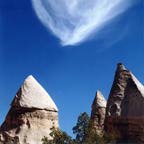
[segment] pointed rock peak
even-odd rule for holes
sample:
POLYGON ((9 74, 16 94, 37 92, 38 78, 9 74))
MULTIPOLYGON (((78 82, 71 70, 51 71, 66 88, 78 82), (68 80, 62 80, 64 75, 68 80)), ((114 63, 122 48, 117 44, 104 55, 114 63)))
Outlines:
POLYGON ((117 66, 117 71, 119 71, 126 70, 125 66, 121 63, 118 63, 117 66))
POLYGON ((24 82, 31 80, 32 81, 33 80, 37 81, 36 80, 32 75, 29 75, 25 80, 24 82))
POLYGON ((24 82, 21 86, 16 95, 14 99, 11 104, 12 107, 17 107, 30 108, 43 109, 51 111, 58 111, 57 107, 53 101, 50 96, 46 91, 37 81, 32 75, 31 75, 27 77, 24 82))
POLYGON ((106 101, 104 97, 100 91, 98 90, 96 93, 96 95, 93 102, 92 107, 96 107, 94 106, 101 107, 106 107, 107 102, 106 101))

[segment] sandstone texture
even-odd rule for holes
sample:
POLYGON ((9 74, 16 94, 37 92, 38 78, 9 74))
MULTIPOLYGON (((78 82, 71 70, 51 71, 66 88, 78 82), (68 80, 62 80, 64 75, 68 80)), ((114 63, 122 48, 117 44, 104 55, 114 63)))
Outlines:
POLYGON ((144 144, 144 87, 130 71, 125 68, 122 64, 118 64, 113 84, 110 93, 109 98, 107 104, 106 113, 105 126, 105 130, 107 133, 115 135, 115 136, 119 142, 123 143, 129 141, 132 143, 144 144))
POLYGON ((42 144, 41 139, 45 136, 49 137, 50 140, 52 138, 49 136, 50 130, 50 128, 55 127, 57 128, 59 126, 58 121, 58 109, 53 101, 49 95, 35 79, 33 76, 29 76, 24 82, 22 86, 20 88, 11 104, 10 110, 9 111, 5 119, 5 120, 0 129, 0 144, 42 144))
POLYGON ((105 118, 106 106, 106 101, 104 97, 100 91, 98 91, 97 90, 96 95, 93 102, 92 107, 91 116, 91 120, 94 125, 94 127, 98 135, 103 135, 104 123, 105 118))

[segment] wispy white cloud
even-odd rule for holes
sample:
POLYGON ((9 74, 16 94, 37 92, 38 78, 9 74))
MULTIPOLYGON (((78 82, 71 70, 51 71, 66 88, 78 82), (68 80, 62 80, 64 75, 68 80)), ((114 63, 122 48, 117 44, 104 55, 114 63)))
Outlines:
POLYGON ((129 8, 130 5, 132 5, 134 0, 32 0, 32 3, 35 11, 38 17, 45 26, 48 29, 56 36, 61 40, 62 45, 75 45, 84 41, 87 40, 90 35, 94 33, 97 34, 98 31, 117 16, 122 13, 129 8))

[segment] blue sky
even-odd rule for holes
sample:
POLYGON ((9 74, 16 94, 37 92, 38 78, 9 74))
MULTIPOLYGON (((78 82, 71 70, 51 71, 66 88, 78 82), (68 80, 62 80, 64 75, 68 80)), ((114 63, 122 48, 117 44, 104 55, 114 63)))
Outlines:
POLYGON ((137 4, 136 4, 124 13, 114 19, 114 20, 98 33, 88 40, 76 46, 61 46, 59 39, 57 38, 41 24, 32 8, 31 0, 25 0, 21 1, 17 0, 1 0, 0 3, 0 94, 1 98, 0 103, 0 123, 2 123, 8 111, 11 102, 21 84, 26 77, 32 74, 42 85, 52 97, 59 109, 59 119, 61 128, 71 134, 71 128, 75 125, 78 114, 85 111, 90 113, 91 105, 95 95, 96 90, 99 89, 107 99, 111 87, 117 62, 123 62, 127 68, 131 70, 142 83, 144 82, 144 7, 143 0, 137 0, 137 4))

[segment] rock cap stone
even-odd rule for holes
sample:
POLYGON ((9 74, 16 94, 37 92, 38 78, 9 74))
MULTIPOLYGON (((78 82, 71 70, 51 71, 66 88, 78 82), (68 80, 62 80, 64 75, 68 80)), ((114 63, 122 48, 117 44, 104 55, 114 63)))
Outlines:
POLYGON ((50 111, 58 111, 58 109, 54 102, 51 98, 49 94, 46 91, 38 82, 32 75, 31 75, 27 77, 24 82, 21 86, 16 95, 14 99, 11 104, 12 107, 20 107, 27 108, 44 109, 50 111))
POLYGON ((104 107, 105 109, 107 102, 102 93, 98 90, 96 93, 92 106, 92 107, 95 106, 100 107, 104 107))

